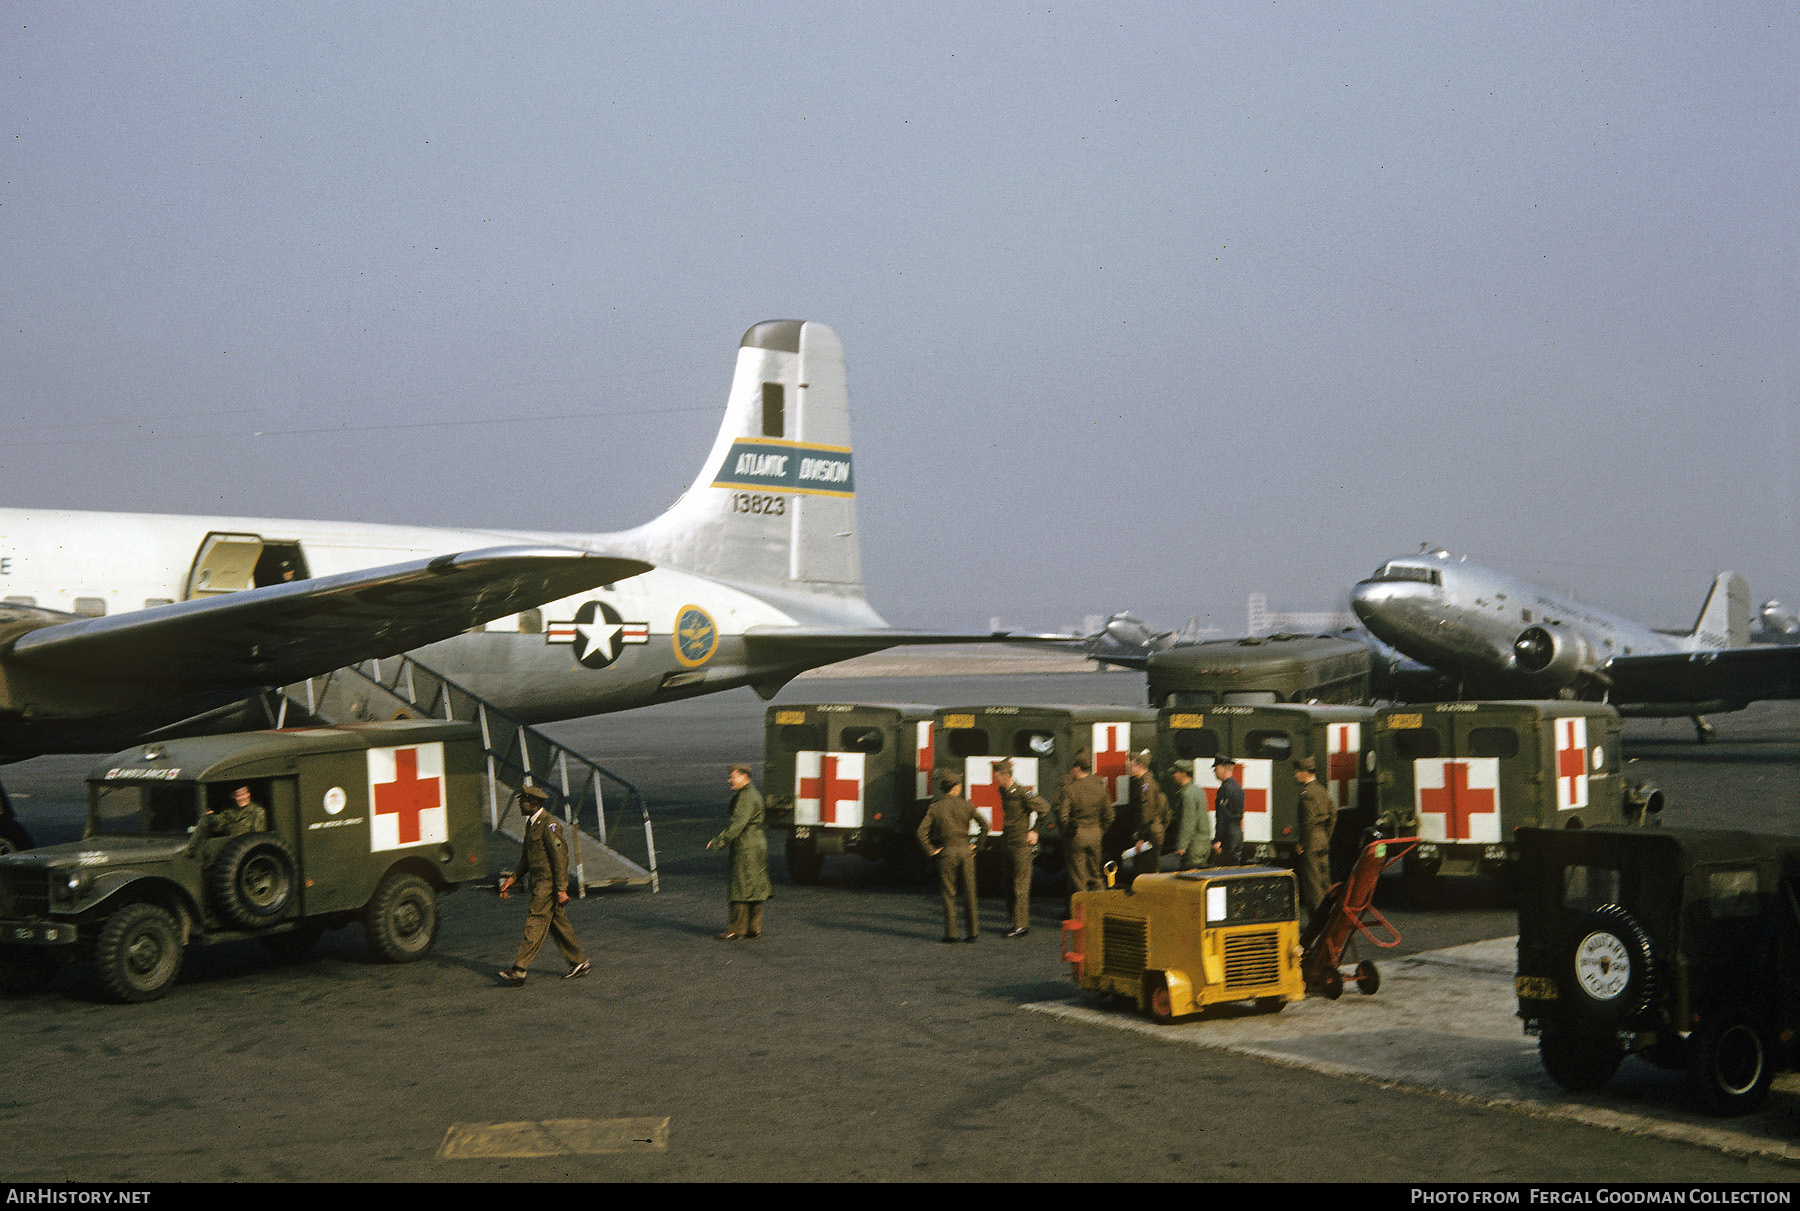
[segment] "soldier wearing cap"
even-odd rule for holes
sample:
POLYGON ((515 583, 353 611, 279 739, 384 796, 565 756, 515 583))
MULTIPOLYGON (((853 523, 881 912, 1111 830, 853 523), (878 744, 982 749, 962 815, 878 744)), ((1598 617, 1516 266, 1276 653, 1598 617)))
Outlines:
POLYGON ((1204 792, 1195 779, 1195 761, 1184 759, 1174 762, 1172 777, 1180 789, 1180 819, 1177 849, 1182 871, 1204 867, 1212 856, 1212 832, 1204 792))
POLYGON ((1171 815, 1167 799, 1151 772, 1151 754, 1145 750, 1131 754, 1127 762, 1131 783, 1130 794, 1135 810, 1135 840, 1148 846, 1133 862, 1134 873, 1153 873, 1159 869, 1161 855, 1171 815))
POLYGON ((971 803, 960 794, 963 779, 952 771, 940 771, 936 778, 941 794, 929 807, 917 830, 917 838, 926 855, 936 858, 944 913, 943 942, 956 942, 957 897, 960 892, 964 901, 967 931, 962 940, 973 943, 979 936, 974 854, 971 838, 971 827, 982 837, 989 831, 971 803))
POLYGON ((1003 935, 1008 938, 1020 937, 1028 932, 1033 849, 1039 838, 1033 823, 1034 812, 1048 812, 1048 804, 1033 793, 1033 788, 1020 786, 1015 782, 1013 762, 1008 758, 992 763, 993 780, 1000 793, 1001 829, 1009 870, 1010 907, 1012 927, 1003 935))
POLYGON ((731 867, 728 889, 729 920, 726 930, 714 936, 723 941, 753 939, 761 937, 764 904, 772 893, 767 867, 767 844, 764 829, 764 799, 753 783, 751 771, 747 765, 737 764, 730 767, 727 778, 733 793, 728 826, 707 844, 708 850, 729 846, 731 867))
POLYGON ((1103 781, 1092 776, 1092 759, 1084 752, 1077 755, 1071 765, 1069 780, 1062 789, 1054 810, 1066 851, 1071 894, 1082 891, 1105 890, 1105 875, 1102 862, 1102 844, 1105 832, 1114 822, 1114 808, 1103 781))
POLYGON ((502 981, 514 987, 523 986, 528 970, 549 932, 570 968, 563 978, 572 979, 588 975, 590 967, 568 921, 564 906, 571 897, 567 891, 568 857, 562 824, 546 810, 548 794, 540 787, 526 786, 515 797, 514 802, 526 820, 521 855, 514 873, 500 883, 499 896, 505 900, 522 872, 531 875, 531 901, 523 938, 512 968, 496 973, 502 981))
POLYGON ((1315 911, 1323 901, 1329 886, 1329 858, 1332 835, 1336 825, 1336 807, 1325 787, 1316 780, 1316 759, 1303 756, 1295 761, 1294 777, 1300 788, 1297 816, 1299 840, 1295 848, 1297 874, 1299 878, 1301 898, 1308 913, 1315 911))
POLYGON ((1242 786, 1234 776, 1236 764, 1232 759, 1221 754, 1213 760, 1213 774, 1218 783, 1214 798, 1214 809, 1216 825, 1212 849, 1218 865, 1234 866, 1240 863, 1243 837, 1244 792, 1242 786))

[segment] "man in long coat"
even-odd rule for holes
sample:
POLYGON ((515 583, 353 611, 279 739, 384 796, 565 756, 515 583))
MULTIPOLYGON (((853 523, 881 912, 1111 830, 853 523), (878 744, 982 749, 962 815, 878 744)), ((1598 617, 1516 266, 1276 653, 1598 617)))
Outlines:
POLYGON ((1048 804, 1032 792, 1033 788, 1016 784, 1011 758, 992 763, 993 783, 1000 789, 1001 831, 1009 866, 1011 927, 1003 936, 1010 938, 1025 936, 1029 927, 1029 906, 1033 853, 1039 837, 1032 819, 1034 813, 1048 811, 1048 804))
POLYGON ((1240 862, 1243 842, 1243 820, 1245 801, 1243 788, 1233 775, 1236 766, 1230 757, 1220 755, 1213 760, 1213 772, 1218 785, 1214 798, 1215 833, 1212 847, 1218 865, 1233 866, 1240 862))
POLYGON ((1114 822, 1114 806, 1102 780, 1091 776, 1091 758, 1079 753, 1072 763, 1069 781, 1064 785, 1054 810, 1065 846, 1071 893, 1105 889, 1105 877, 1101 854, 1104 835, 1114 822))
POLYGON ((725 931, 714 936, 721 940, 758 939, 762 933, 763 908, 772 891, 767 869, 767 844, 764 829, 764 800, 759 790, 754 786, 750 769, 745 765, 732 765, 727 778, 733 791, 730 821, 726 828, 706 845, 709 850, 730 846, 731 869, 728 889, 729 923, 725 931))
POLYGON ((1182 871, 1208 866, 1212 850, 1212 831, 1204 792, 1195 779, 1195 761, 1185 759, 1174 762, 1173 777, 1180 789, 1181 811, 1177 849, 1182 871))
POLYGON ((1299 878, 1301 898, 1308 914, 1314 912, 1322 902, 1329 887, 1329 862, 1331 843, 1336 821, 1336 807, 1325 787, 1316 780, 1316 759, 1306 756, 1295 761, 1295 778, 1300 787, 1298 810, 1299 843, 1295 846, 1296 872, 1299 878))
POLYGON ((569 967, 564 979, 585 977, 591 969, 569 923, 564 907, 571 897, 567 891, 568 857, 562 824, 547 811, 548 794, 541 788, 527 785, 515 798, 521 814, 527 813, 521 855, 515 871, 499 885, 500 898, 505 899, 520 876, 529 872, 531 885, 530 908, 521 944, 512 968, 496 973, 503 982, 516 987, 524 984, 528 970, 548 934, 552 936, 569 967))

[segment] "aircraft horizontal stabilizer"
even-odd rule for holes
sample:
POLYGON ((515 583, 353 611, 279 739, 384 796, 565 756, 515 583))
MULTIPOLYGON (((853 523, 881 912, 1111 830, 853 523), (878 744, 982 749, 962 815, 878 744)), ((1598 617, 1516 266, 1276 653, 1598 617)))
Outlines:
POLYGON ((244 688, 287 683, 365 659, 390 655, 443 640, 477 625, 648 571, 653 566, 642 560, 555 547, 520 546, 479 550, 349 573, 278 584, 107 616, 55 623, 25 633, 15 641, 9 659, 34 671, 93 681, 163 684, 193 690, 244 688))
POLYGON ((1800 698, 1800 647, 1755 646, 1722 650, 1616 657, 1603 670, 1611 680, 1610 697, 1617 702, 1724 703, 1739 704, 1760 700, 1800 698))
POLYGON ((950 645, 1006 643, 1077 645, 1084 642, 1083 638, 1065 635, 1000 631, 982 634, 933 632, 885 628, 805 627, 753 628, 744 633, 747 644, 766 651, 791 652, 815 664, 839 660, 900 646, 950 645))

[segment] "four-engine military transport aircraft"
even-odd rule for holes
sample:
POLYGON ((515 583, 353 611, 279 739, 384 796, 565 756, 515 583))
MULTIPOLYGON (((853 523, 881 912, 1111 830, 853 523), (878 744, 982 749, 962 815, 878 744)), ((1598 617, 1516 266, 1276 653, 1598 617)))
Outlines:
POLYGON ((449 530, 360 523, 5 509, 0 517, 0 759, 121 747, 157 728, 171 736, 206 710, 216 731, 219 701, 368 658, 410 649, 423 664, 531 723, 606 712, 746 685, 767 697, 803 670, 902 644, 1061 638, 931 633, 890 629, 865 600, 861 579, 847 393, 841 344, 830 328, 808 321, 771 321, 752 326, 741 341, 722 426, 697 479, 665 514, 633 530, 595 535, 449 530))
POLYGON ((1578 698, 1609 701, 1627 715, 1693 716, 1702 739, 1710 735, 1703 714, 1741 709, 1753 700, 1800 697, 1800 648, 1749 647, 1749 593, 1744 579, 1731 571, 1717 577, 1691 633, 1660 633, 1438 549, 1388 561, 1352 589, 1351 607, 1372 634, 1401 652, 1455 679, 1464 697, 1578 698))

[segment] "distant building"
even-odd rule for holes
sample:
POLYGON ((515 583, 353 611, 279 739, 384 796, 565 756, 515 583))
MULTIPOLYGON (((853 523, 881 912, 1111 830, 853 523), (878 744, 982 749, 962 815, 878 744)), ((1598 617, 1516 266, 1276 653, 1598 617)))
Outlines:
POLYGON ((1312 634, 1334 632, 1348 626, 1359 626, 1357 618, 1349 610, 1309 612, 1283 611, 1274 613, 1268 609, 1266 593, 1252 592, 1247 598, 1247 633, 1252 636, 1260 636, 1278 632, 1285 633, 1312 634))

